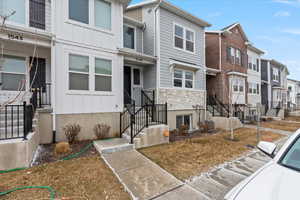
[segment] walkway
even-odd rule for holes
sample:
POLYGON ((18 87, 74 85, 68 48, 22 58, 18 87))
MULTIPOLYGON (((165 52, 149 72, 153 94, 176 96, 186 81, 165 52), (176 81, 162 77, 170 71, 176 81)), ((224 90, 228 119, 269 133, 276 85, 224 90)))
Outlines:
MULTIPOLYGON (((187 181, 187 183, 205 195, 211 200, 223 200, 226 193, 230 191, 233 187, 267 163, 270 159, 269 157, 257 150, 254 150, 248 154, 241 157, 233 161, 225 163, 221 165, 216 167, 210 171, 192 179, 187 181)), ((260 129, 274 132, 288 136, 289 136, 293 133, 291 132, 272 129, 262 128, 260 129)), ((279 150, 288 138, 289 137, 285 137, 277 142, 278 148, 279 150)), ((254 126, 244 126, 250 128, 257 128, 254 126)))
POLYGON ((101 156, 130 194, 135 199, 148 200, 152 199, 159 200, 180 200, 184 199, 188 196, 190 200, 207 200, 207 198, 199 192, 190 186, 185 184, 164 170, 141 154, 132 148, 130 150, 130 145, 126 147, 126 142, 122 139, 111 139, 113 140, 99 141, 95 142, 94 144, 98 151, 101 152, 101 156))

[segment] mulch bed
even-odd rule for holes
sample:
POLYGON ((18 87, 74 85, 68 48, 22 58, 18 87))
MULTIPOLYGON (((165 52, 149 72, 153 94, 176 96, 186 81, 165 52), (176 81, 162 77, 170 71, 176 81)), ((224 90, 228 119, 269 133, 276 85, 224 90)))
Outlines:
MULTIPOLYGON (((59 155, 55 155, 54 151, 55 147, 55 144, 52 144, 40 145, 40 151, 37 156, 37 157, 32 165, 34 166, 39 165, 46 163, 55 162, 60 160, 65 157, 78 152, 84 148, 86 146, 92 142, 91 140, 88 140, 84 141, 77 141, 74 143, 70 145, 70 147, 72 150, 70 153, 66 154, 59 155)), ((85 152, 79 155, 78 158, 83 157, 85 157, 97 155, 98 152, 97 151, 93 145, 91 148, 90 148, 85 152)))

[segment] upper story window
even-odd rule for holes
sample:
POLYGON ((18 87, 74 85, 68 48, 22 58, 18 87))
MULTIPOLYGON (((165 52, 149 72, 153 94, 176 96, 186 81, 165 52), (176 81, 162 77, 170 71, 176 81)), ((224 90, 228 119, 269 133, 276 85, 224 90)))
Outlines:
POLYGON ((7 19, 10 21, 20 24, 26 24, 26 0, 1 0, 0 5, 0 14, 4 16, 11 16, 7 19))
POLYGON ((195 32, 182 26, 175 24, 174 27, 174 44, 175 48, 177 48, 190 52, 195 52, 195 32))
POLYGON ((272 80, 274 81, 278 81, 279 83, 279 70, 277 68, 273 68, 272 80))
POLYGON ((232 84, 232 88, 233 92, 244 92, 244 86, 245 84, 244 79, 234 78, 231 80, 232 84))
POLYGON ((131 27, 127 25, 124 25, 123 30, 123 35, 124 47, 126 48, 135 49, 135 28, 131 27))
POLYGON ((258 72, 260 71, 260 60, 258 59, 253 58, 249 56, 248 57, 248 69, 258 72))
POLYGON ((190 71, 183 70, 177 69, 174 70, 173 79, 173 86, 179 88, 185 88, 192 89, 194 86, 194 73, 190 71))
POLYGON ((260 94, 260 84, 256 83, 248 83, 248 93, 251 94, 260 94))
POLYGON ((87 24, 89 24, 89 0, 69 0, 69 19, 70 19, 87 24))
POLYGON ((243 54, 241 50, 233 47, 228 47, 227 50, 227 61, 231 63, 232 64, 243 65, 243 54))
POLYGON ((86 24, 92 25, 99 28, 107 30, 111 30, 111 3, 108 2, 103 0, 94 0, 93 5, 92 3, 91 1, 87 0, 69 0, 69 19, 86 24), (91 15, 95 17, 92 21, 89 17, 90 15, 90 11, 92 11, 91 15), (93 10, 89 8, 93 6, 93 10))
POLYGON ((1 0, 0 3, 0 15, 4 16, 8 16, 7 21, 18 25, 24 25, 32 27, 41 29, 45 29, 45 0, 1 0))

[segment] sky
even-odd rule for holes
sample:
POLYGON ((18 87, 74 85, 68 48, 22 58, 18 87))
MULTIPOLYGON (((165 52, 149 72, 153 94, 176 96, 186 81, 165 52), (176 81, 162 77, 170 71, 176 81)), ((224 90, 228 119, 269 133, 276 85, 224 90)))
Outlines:
MULTIPOLYGON (((300 80, 300 0, 168 0, 168 1, 213 25, 208 30, 217 30, 236 22, 240 22, 249 40, 258 48, 266 52, 263 58, 274 59, 287 65, 290 73, 289 78, 293 79, 300 80)), ((134 4, 144 0, 133 0, 131 4, 134 4)))

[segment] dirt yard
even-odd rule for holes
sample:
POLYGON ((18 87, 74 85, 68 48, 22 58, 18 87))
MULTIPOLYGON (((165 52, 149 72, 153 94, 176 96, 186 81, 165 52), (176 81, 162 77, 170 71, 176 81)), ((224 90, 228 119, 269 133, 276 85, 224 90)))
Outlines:
MULTIPOLYGON (((4 191, 10 189, 23 186, 51 186, 56 192, 56 199, 73 200, 96 200, 100 199, 107 200, 129 200, 130 197, 124 190, 122 186, 117 179, 99 156, 90 156, 88 157, 83 157, 66 161, 60 161, 47 164, 41 165, 25 170, 3 174, 0 174, 0 191, 4 191)), ((49 192, 44 189, 29 189, 11 193, 0 198, 1 199, 18 200, 49 199, 49 192)))
MULTIPOLYGON (((181 180, 185 180, 190 177, 198 175, 202 172, 209 170, 213 166, 220 164, 238 157, 250 150, 251 150, 248 145, 256 146, 256 129, 251 129, 243 128, 235 131, 235 139, 238 141, 232 141, 228 140, 229 132, 223 131, 219 134, 196 138, 184 141, 180 141, 164 145, 160 145, 148 148, 141 149, 140 152, 181 180)), ((281 135, 270 132, 262 132, 262 140, 269 141, 275 141, 282 137, 281 135)))
POLYGON ((261 125, 262 127, 276 129, 287 131, 294 132, 300 128, 300 123, 291 123, 284 121, 270 121, 268 122, 262 122, 261 125))
POLYGON ((286 117, 285 120, 286 121, 291 121, 300 122, 300 117, 292 116, 288 116, 290 117, 286 117))

